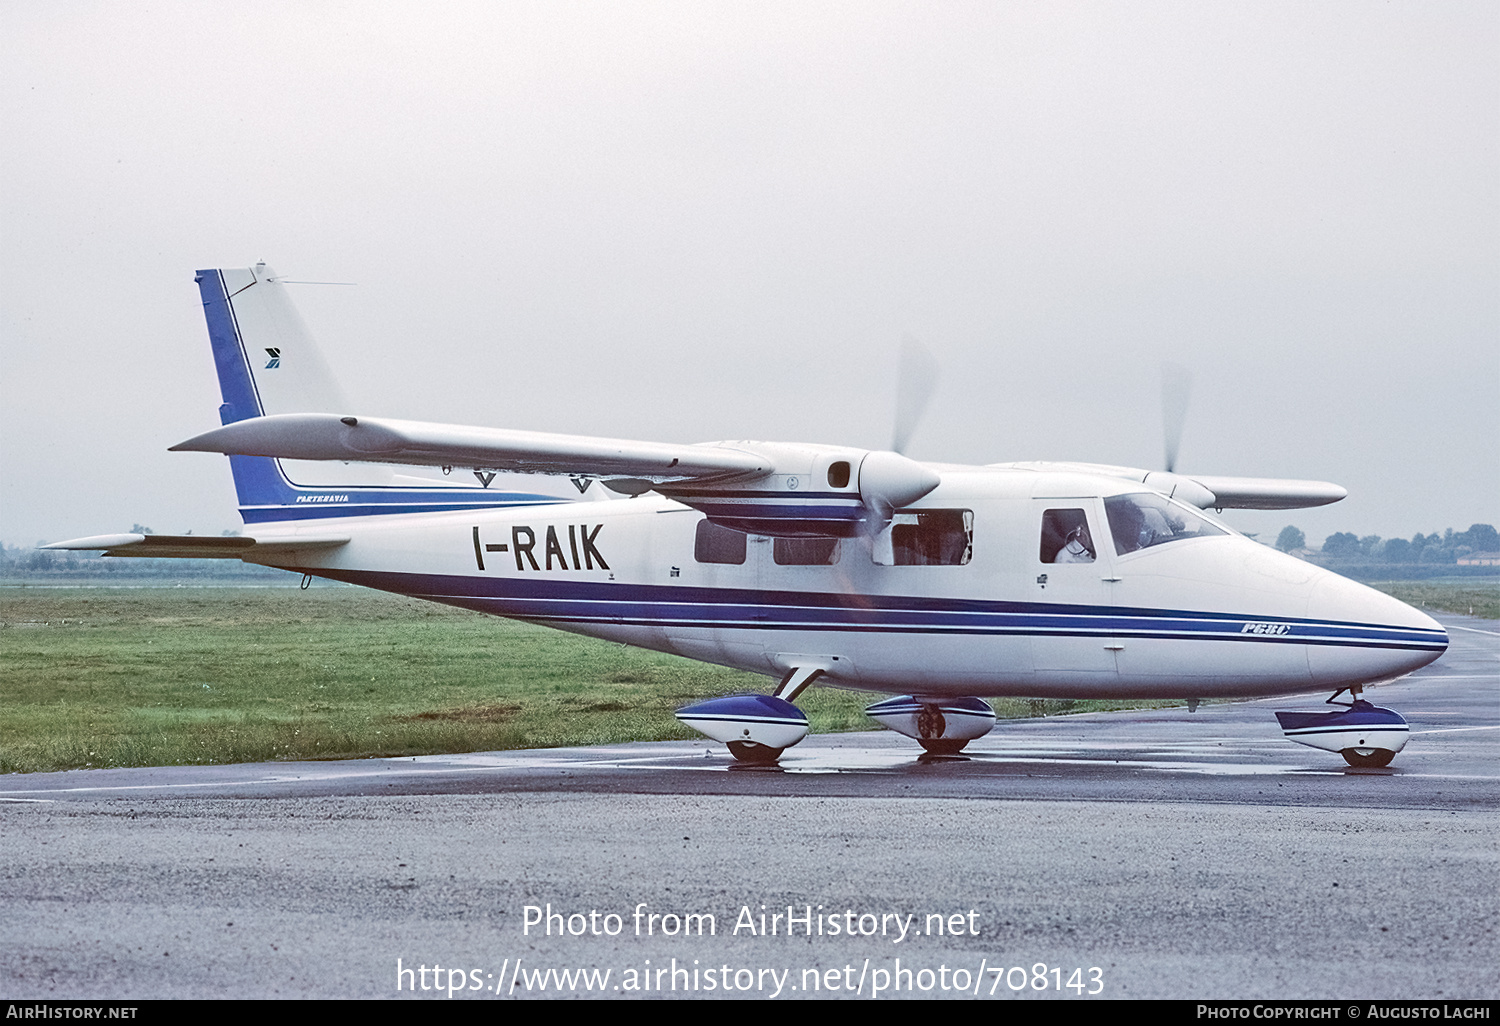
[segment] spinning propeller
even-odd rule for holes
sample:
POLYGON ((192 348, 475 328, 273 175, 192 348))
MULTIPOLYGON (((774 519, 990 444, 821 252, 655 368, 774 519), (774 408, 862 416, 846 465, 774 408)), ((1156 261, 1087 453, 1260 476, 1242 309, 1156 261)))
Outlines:
POLYGON ((1163 362, 1162 367, 1162 403, 1165 449, 1164 469, 1171 474, 1175 471, 1182 433, 1190 397, 1191 385, 1191 375, 1187 368, 1175 363, 1163 362))
POLYGON ((872 452, 865 456, 860 467, 859 488, 862 501, 871 514, 864 522, 864 533, 877 534, 890 523, 894 510, 916 501, 936 487, 941 479, 937 473, 916 463, 905 456, 905 451, 928 406, 938 379, 938 362, 929 350, 913 336, 905 335, 898 356, 896 402, 892 446, 889 452, 872 452))
POLYGON ((903 339, 899 353, 897 373, 897 390, 892 451, 904 455, 911 439, 926 409, 936 385, 938 376, 938 362, 927 347, 908 334, 903 339))

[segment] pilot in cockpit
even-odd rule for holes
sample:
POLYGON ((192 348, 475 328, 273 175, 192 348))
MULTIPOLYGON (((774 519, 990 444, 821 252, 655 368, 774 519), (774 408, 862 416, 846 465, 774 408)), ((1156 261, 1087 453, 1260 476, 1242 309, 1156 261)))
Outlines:
POLYGON ((1095 559, 1085 527, 1081 525, 1072 529, 1068 534, 1064 544, 1058 551, 1054 561, 1058 563, 1092 563, 1095 559))

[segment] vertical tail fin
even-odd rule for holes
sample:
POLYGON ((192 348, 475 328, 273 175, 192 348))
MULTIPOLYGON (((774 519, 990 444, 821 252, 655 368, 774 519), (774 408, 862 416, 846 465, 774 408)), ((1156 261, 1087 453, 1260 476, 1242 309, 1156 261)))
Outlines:
POLYGON ((199 285, 224 402, 219 412, 224 425, 260 415, 299 412, 348 412, 348 404, 305 325, 273 271, 263 263, 249 269, 198 271, 195 279, 199 285))
MULTIPOLYGON (((249 269, 204 269, 196 272, 223 402, 218 412, 224 425, 263 415, 307 412, 352 413, 311 335, 273 271, 263 263, 249 269)), ((307 484, 295 482, 282 461, 266 456, 229 456, 243 520, 247 523, 512 506, 566 501, 563 496, 489 489, 489 479, 469 484, 398 478, 389 468, 361 464, 350 479, 359 483, 307 484)), ((336 464, 311 468, 315 481, 347 477, 351 469, 336 464)), ((300 479, 306 476, 300 466, 293 470, 300 479)))

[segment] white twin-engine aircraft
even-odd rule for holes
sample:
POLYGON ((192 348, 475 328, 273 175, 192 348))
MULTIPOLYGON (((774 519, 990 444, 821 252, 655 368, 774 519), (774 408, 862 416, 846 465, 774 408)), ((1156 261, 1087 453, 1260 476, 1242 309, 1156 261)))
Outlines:
POLYGON ((1344 489, 1322 482, 1180 475, 1082 463, 921 464, 896 452, 760 441, 676 445, 416 422, 353 415, 339 392, 282 284, 266 266, 197 273, 224 405, 221 426, 172 448, 228 454, 246 529, 243 537, 109 535, 56 543, 52 548, 105 550, 107 555, 238 559, 505 616, 772 676, 773 694, 714 698, 678 711, 683 721, 725 744, 739 761, 772 762, 809 731, 806 716, 792 703, 811 683, 895 693, 867 713, 933 753, 953 755, 995 723, 986 696, 1185 699, 1254 697, 1329 689, 1352 700, 1324 713, 1277 713, 1286 737, 1340 754, 1353 766, 1384 766, 1407 740, 1403 717, 1360 699, 1362 686, 1412 672, 1447 649, 1441 625, 1398 600, 1244 538, 1203 512, 1207 508, 1301 509, 1339 500, 1344 489), (360 471, 357 484, 305 484, 321 468, 360 471), (443 468, 422 478, 375 464, 443 468))

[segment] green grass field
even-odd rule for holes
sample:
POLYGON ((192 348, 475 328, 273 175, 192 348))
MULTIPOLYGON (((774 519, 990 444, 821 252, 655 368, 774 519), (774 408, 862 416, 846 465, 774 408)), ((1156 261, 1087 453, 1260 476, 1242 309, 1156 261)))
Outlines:
POLYGON ((356 589, 328 587, 302 591, 286 588, 230 588, 6 590, 0 600, 0 690, 0 770, 398 755, 690 736, 670 714, 676 702, 758 685, 754 677, 426 603, 356 589))
MULTIPOLYGON (((0 588, 0 772, 115 766, 344 758, 544 747, 698 737, 671 715, 677 707, 705 697, 770 688, 771 679, 359 588, 0 588)), ((861 710, 880 696, 815 687, 798 700, 818 733, 873 728, 861 710)), ((998 702, 1002 715, 1021 716, 1070 710, 1074 703, 998 702)))
POLYGON ((1500 578, 1463 578, 1450 580, 1437 579, 1407 581, 1371 582, 1371 586, 1417 607, 1465 614, 1500 620, 1500 578))
MULTIPOLYGON (((352 588, 194 588, 0 588, 0 773, 66 768, 344 758, 528 748, 697 737, 671 715, 682 704, 716 695, 769 689, 771 679, 428 603, 352 588)), ((880 696, 815 687, 798 699, 817 733, 873 728, 861 710, 880 696)), ((1499 617, 1500 589, 1400 581, 1389 589, 1405 600, 1499 617)), ((1007 700, 992 703, 1003 718, 1128 707, 1131 703, 1007 700)))

